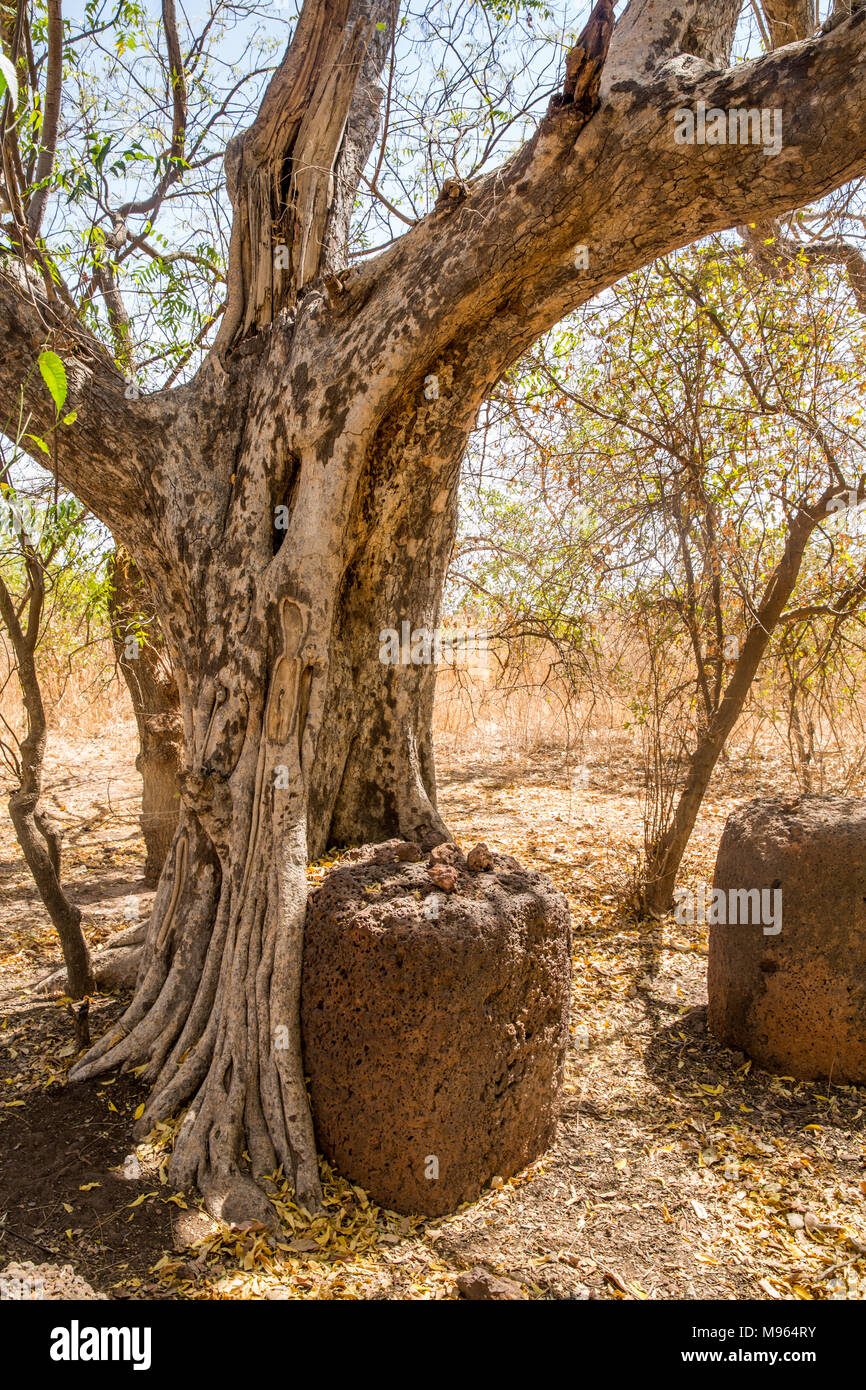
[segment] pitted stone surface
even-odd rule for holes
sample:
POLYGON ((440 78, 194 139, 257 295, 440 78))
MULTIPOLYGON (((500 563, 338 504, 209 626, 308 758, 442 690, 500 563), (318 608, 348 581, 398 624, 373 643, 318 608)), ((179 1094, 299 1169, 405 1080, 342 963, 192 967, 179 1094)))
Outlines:
POLYGON ((709 1027, 730 1048, 741 1050, 769 1069, 800 1078, 859 1084, 866 1081, 866 799, 811 795, 792 798, 759 798, 738 809, 727 821, 718 852, 714 888, 781 890, 781 929, 777 935, 765 934, 761 925, 711 925, 708 963, 709 1027))
POLYGON ((429 877, 430 857, 408 862, 392 844, 372 847, 330 872, 310 901, 306 929, 302 998, 304 1052, 319 1147, 342 1174, 361 1184, 378 1203, 396 1211, 441 1214, 477 1196, 494 1175, 508 1177, 540 1155, 552 1141, 567 1034, 571 967, 570 920, 566 900, 543 875, 521 869, 511 857, 494 855, 492 871, 474 874, 457 865, 458 889, 446 895, 429 877))

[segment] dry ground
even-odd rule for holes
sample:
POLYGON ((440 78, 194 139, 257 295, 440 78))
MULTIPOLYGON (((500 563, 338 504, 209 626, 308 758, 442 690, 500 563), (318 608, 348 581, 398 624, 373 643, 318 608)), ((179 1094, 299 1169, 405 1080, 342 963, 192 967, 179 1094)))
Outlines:
MULTIPOLYGON (((668 920, 651 930, 634 922, 628 907, 628 881, 641 842, 639 773, 629 746, 589 753, 587 773, 565 763, 558 752, 515 757, 487 735, 483 748, 448 738, 440 754, 441 802, 446 818, 464 848, 480 839, 549 874, 569 896, 575 922, 573 1036, 557 1144, 537 1165, 448 1218, 425 1222, 379 1211, 360 1190, 331 1175, 327 1184, 328 1217, 311 1224, 284 1190, 275 1197, 286 1231, 276 1250, 264 1235, 221 1229, 164 1181, 171 1125, 134 1150, 128 1136, 142 1093, 134 1075, 67 1091, 63 1081, 75 1050, 64 1000, 43 998, 28 988, 58 956, 56 941, 23 866, 4 813, 0 827, 0 1270, 9 1260, 67 1264, 108 1297, 453 1299, 457 1273, 478 1264, 520 1282, 528 1298, 813 1299, 866 1297, 866 1090, 773 1077, 717 1044, 704 1027, 706 936, 668 920)), ((55 812, 66 828, 65 872, 94 946, 146 907, 132 729, 120 716, 96 737, 66 736, 49 751, 47 783, 55 812)), ((727 768, 704 812, 690 852, 684 879, 708 881, 725 816, 744 797, 788 786, 782 768, 752 759, 727 768)), ((92 1008, 95 1031, 119 1014, 125 1000, 105 995, 92 1008)))

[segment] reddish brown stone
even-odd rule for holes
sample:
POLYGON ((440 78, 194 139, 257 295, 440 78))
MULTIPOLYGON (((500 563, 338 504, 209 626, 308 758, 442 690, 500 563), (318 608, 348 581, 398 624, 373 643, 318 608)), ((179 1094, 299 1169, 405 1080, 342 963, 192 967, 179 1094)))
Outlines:
POLYGON ((480 842, 470 851, 467 857, 467 865, 471 872, 489 871, 493 865, 493 856, 486 843, 480 842))
POLYGON ((423 851, 418 843, 411 841, 398 841, 396 842, 391 842, 394 846, 394 858, 400 862, 415 862, 420 861, 423 857, 423 851))
POLYGON ((459 1274, 456 1282, 458 1290, 465 1299, 472 1301, 491 1301, 524 1300, 527 1296, 519 1284, 514 1281, 494 1275, 480 1266, 459 1274))
POLYGON ((463 870, 466 866, 466 860, 461 850, 457 844, 451 841, 445 841, 435 846, 430 852, 427 862, 432 866, 438 864, 448 865, 463 870))
POLYGON ((831 796, 804 796, 791 799, 759 798, 738 809, 728 820, 718 852, 714 888, 782 890, 782 926, 778 935, 766 935, 761 925, 711 926, 708 966, 709 1027, 729 1047, 743 1051, 767 1068, 800 1078, 852 1083, 866 1082, 866 800, 831 796))
POLYGON ((306 928, 302 998, 304 1052, 319 1147, 341 1173, 363 1186, 379 1204, 398 1211, 439 1215, 477 1197, 495 1174, 507 1178, 541 1154, 552 1141, 568 1026, 570 975, 570 923, 566 899, 542 875, 509 866, 502 855, 494 858, 494 872, 484 878, 460 872, 458 893, 446 896, 433 888, 425 864, 381 864, 372 846, 366 860, 332 870, 310 901, 306 928))
POLYGON ((458 887, 458 874, 455 868, 446 864, 434 863, 428 870, 428 876, 435 886, 448 893, 454 893, 458 887))
POLYGON ((348 850, 343 854, 342 862, 370 862, 372 857, 376 863, 386 864, 394 862, 414 862, 424 858, 424 851, 417 842, 398 839, 393 839, 374 846, 362 846, 348 850))

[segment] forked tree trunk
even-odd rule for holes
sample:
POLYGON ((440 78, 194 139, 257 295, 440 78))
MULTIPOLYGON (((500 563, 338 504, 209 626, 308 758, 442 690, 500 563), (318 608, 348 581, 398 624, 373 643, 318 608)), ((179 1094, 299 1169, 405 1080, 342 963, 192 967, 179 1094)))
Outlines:
POLYGON ((19 785, 9 794, 8 807, 19 844, 42 900, 61 941, 69 995, 79 1000, 93 992, 95 985, 88 947, 82 930, 80 909, 68 898, 61 884, 61 834, 41 804, 43 768, 47 737, 47 724, 35 657, 45 596, 44 579, 39 556, 25 549, 24 561, 29 583, 26 627, 21 627, 21 612, 0 578, 0 616, 14 652, 27 725, 26 735, 19 744, 19 785))
POLYGON ((152 615, 152 599, 131 557, 118 549, 112 557, 109 569, 111 592, 109 603, 112 639, 116 660, 129 692, 138 731, 139 747, 135 765, 142 778, 142 806, 140 819, 146 854, 144 877, 150 883, 157 883, 174 838, 179 810, 178 776, 180 768, 183 731, 177 687, 158 626, 152 615))
POLYGON ((17 838, 43 903, 59 936, 66 970, 68 992, 71 998, 80 999, 94 992, 95 986, 88 947, 81 926, 81 911, 67 896, 61 884, 61 842, 59 832, 39 803, 39 793, 32 774, 36 764, 34 745, 29 735, 22 747, 22 758, 29 766, 22 779, 21 787, 9 795, 8 807, 17 838))

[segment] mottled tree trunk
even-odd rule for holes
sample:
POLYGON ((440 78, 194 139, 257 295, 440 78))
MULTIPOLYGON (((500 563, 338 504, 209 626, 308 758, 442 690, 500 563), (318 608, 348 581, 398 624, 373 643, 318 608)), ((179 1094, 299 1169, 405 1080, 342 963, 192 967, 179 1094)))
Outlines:
MULTIPOLYGON (((478 400, 455 401, 445 442, 419 380, 410 400, 398 400, 399 431, 388 422, 361 435, 338 429, 309 449, 303 417, 289 417, 285 449, 286 414, 273 409, 282 376, 266 356, 249 381, 244 443, 230 455, 236 490, 233 518, 214 547, 201 535, 186 572, 184 622, 156 582, 153 591, 178 678, 186 734, 180 783, 181 819, 157 892, 135 998, 116 1033, 102 1040, 75 1073, 79 1079, 117 1065, 147 1064, 145 1079, 154 1085, 139 1132, 191 1101, 172 1159, 171 1178, 178 1185, 197 1183, 222 1215, 269 1220, 267 1203, 245 1175, 240 1155, 248 1150, 255 1178, 282 1166, 295 1175, 299 1200, 315 1206, 318 1192, 316 1154, 301 1065, 298 1012, 308 847, 398 834, 434 844, 448 835, 435 809, 430 721, 435 674, 433 666, 382 665, 380 632, 408 619, 414 627, 436 628, 443 579, 453 539, 458 465, 478 400)), ((280 352, 306 340, 295 332, 280 352)))
POLYGON ((146 848, 145 880, 156 884, 175 836, 179 806, 178 781, 183 733, 177 686, 152 608, 152 598, 130 555, 116 550, 110 564, 111 593, 109 603, 112 638, 116 659, 130 695, 140 743, 135 765, 142 778, 141 826, 146 848))

